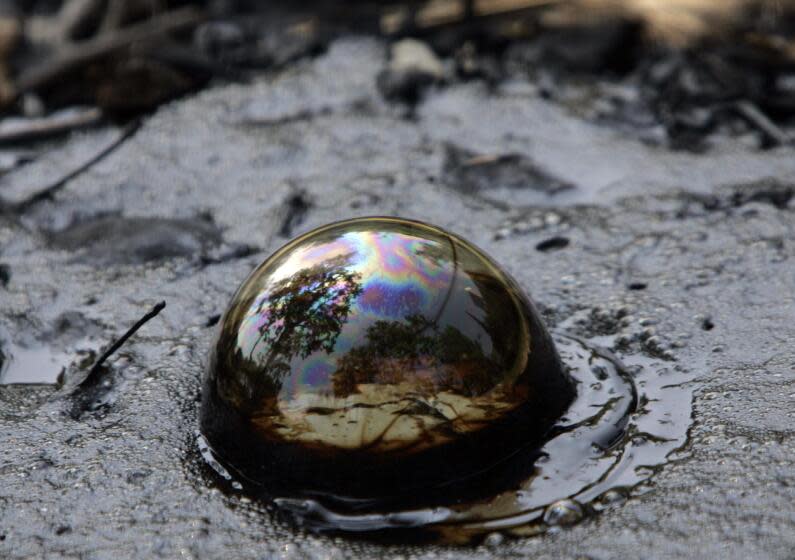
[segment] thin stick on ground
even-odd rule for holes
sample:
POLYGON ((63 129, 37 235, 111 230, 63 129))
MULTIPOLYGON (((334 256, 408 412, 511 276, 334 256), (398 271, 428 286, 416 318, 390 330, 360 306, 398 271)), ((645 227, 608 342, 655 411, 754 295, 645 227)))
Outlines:
POLYGON ((442 0, 444 1, 428 2, 413 14, 402 12, 386 12, 381 19, 381 31, 388 35, 398 35, 405 31, 412 34, 429 32, 450 26, 477 26, 489 21, 516 18, 558 5, 568 0, 482 0, 478 1, 442 0), (408 16, 413 21, 405 21, 408 16))
POLYGON ((83 383, 94 377, 99 371, 106 360, 112 355, 134 334, 145 324, 159 314, 166 306, 166 301, 161 301, 154 306, 151 310, 138 321, 133 326, 111 345, 109 349, 105 351, 93 365, 83 383))
POLYGON ((140 121, 135 121, 125 127, 117 138, 111 142, 88 160, 56 181, 35 193, 13 206, 13 209, 19 212, 24 212, 28 210, 37 203, 50 198, 70 181, 83 173, 114 151, 137 131, 140 126, 140 121))
POLYGON ((5 145, 46 139, 69 132, 76 129, 92 126, 100 123, 103 118, 102 110, 96 108, 88 108, 65 114, 57 114, 42 118, 26 119, 11 123, 0 123, 0 145, 5 145))
POLYGON ((735 104, 735 108, 739 114, 766 136, 767 139, 775 146, 791 143, 792 138, 784 132, 765 114, 754 104, 746 100, 741 100, 735 104))

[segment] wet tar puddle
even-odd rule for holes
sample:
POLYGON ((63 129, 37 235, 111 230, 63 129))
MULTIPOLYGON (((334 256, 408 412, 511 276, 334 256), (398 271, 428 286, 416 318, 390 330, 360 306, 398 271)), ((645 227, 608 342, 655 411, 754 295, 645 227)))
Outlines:
POLYGON ((205 438, 197 433, 198 449, 220 487, 230 495, 255 500, 296 526, 312 531, 387 542, 429 542, 461 544, 502 541, 504 537, 538 535, 581 522, 647 491, 649 478, 674 459, 685 443, 691 422, 692 392, 688 385, 691 375, 676 363, 637 355, 620 359, 590 341, 558 332, 553 337, 564 364, 577 386, 577 397, 541 447, 527 447, 487 470, 403 500, 356 499, 315 492, 280 494, 247 478, 212 452, 205 438))
POLYGON ((63 375, 69 366, 85 359, 93 359, 94 352, 99 346, 98 341, 87 339, 80 344, 78 349, 60 349, 41 343, 34 342, 26 345, 5 343, 0 348, 0 385, 53 385, 61 383, 63 375))

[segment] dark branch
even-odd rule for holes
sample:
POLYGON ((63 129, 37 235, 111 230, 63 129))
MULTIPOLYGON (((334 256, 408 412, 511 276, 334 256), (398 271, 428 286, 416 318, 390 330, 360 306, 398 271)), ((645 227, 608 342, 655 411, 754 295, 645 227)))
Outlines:
POLYGON ((41 118, 27 119, 11 124, 4 123, 0 128, 0 144, 4 145, 9 144, 13 145, 19 142, 27 142, 46 139, 66 133, 76 129, 97 125, 103 118, 101 110, 94 108, 89 108, 66 114, 57 114, 41 118))
POLYGON ((43 200, 49 199, 70 181, 83 173, 114 151, 116 149, 136 132, 140 126, 140 122, 135 121, 124 128, 118 138, 115 139, 88 160, 56 181, 42 189, 36 192, 24 200, 11 207, 18 212, 24 212, 43 200))
POLYGON ((117 30, 108 31, 92 39, 63 47, 61 51, 53 57, 40 65, 32 67, 19 76, 16 83, 16 94, 21 94, 37 90, 52 83, 64 74, 80 66, 138 42, 179 30, 194 26, 203 20, 203 14, 191 6, 155 16, 146 21, 117 30))
POLYGON ((81 385, 96 375, 106 360, 113 354, 134 334, 146 323, 158 315, 166 306, 166 302, 162 301, 157 304, 145 315, 130 328, 127 332, 114 342, 108 350, 106 350, 94 364, 88 374, 88 375, 81 385))

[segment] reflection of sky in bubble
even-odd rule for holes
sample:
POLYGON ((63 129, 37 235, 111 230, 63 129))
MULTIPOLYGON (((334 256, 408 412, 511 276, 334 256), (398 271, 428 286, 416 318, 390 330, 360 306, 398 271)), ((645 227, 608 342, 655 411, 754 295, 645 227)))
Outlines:
MULTIPOLYGON (((282 396, 288 398, 299 388, 330 391, 330 376, 335 370, 336 356, 362 343, 367 328, 379 320, 401 320, 412 314, 420 314, 431 320, 439 318, 439 327, 453 324, 474 340, 479 340, 487 351, 491 349, 490 339, 471 316, 482 319, 482 311, 473 305, 464 287, 477 293, 477 287, 467 275, 454 267, 452 250, 448 239, 440 237, 428 239, 402 232, 380 229, 340 232, 339 236, 323 241, 309 241, 287 252, 268 277, 268 283, 264 285, 243 318, 238 332, 237 343, 244 356, 253 358, 263 364, 268 361, 269 345, 262 344, 260 330, 268 321, 268 299, 276 284, 300 272, 325 263, 336 262, 348 272, 357 274, 362 290, 352 303, 345 322, 330 354, 323 350, 316 351, 305 358, 295 354, 290 362, 292 372, 289 379, 284 380, 282 396), (457 276, 454 290, 449 292, 454 272, 457 276)), ((337 305, 345 286, 331 286, 310 313, 323 313, 337 305)), ((314 287, 311 283, 296 290, 295 298, 314 287)), ((276 321, 270 329, 279 329, 282 325, 276 321)))

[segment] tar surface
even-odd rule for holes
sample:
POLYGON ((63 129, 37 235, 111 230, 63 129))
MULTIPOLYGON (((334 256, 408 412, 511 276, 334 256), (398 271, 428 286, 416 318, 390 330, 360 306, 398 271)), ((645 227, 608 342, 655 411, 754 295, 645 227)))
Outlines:
MULTIPOLYGON (((336 41, 325 54, 257 84, 218 87, 161 109, 115 152, 19 219, 0 218, 2 348, 51 341, 57 349, 89 350, 77 335, 52 328, 64 315, 92 326, 92 338, 113 339, 162 298, 169 306, 108 362, 101 380, 74 388, 86 368, 65 362, 64 387, 0 387, 0 557, 155 557, 326 558, 367 557, 466 558, 657 557, 788 558, 794 548, 795 444, 792 421, 795 400, 792 199, 795 162, 789 147, 761 152, 729 137, 711 149, 710 156, 650 147, 607 127, 592 125, 545 99, 520 79, 492 92, 476 81, 431 92, 408 121, 376 92, 376 76, 385 64, 384 45, 364 38, 336 41), (241 494, 229 497, 215 489, 195 445, 201 372, 216 320, 242 278, 284 241, 285 223, 293 236, 335 219, 379 213, 426 220, 462 234, 500 261, 540 306, 548 325, 610 348, 620 356, 655 361, 659 379, 681 367, 689 376, 677 410, 694 416, 688 437, 665 466, 601 514, 544 536, 504 540, 497 533, 477 548, 381 545, 301 534, 241 494), (568 188, 539 187, 524 206, 505 205, 505 189, 492 192, 468 170, 461 176, 477 188, 456 189, 450 179, 450 144, 460 153, 516 155, 490 159, 489 177, 518 173, 568 188), (102 258, 86 258, 87 250, 53 240, 52 231, 77 231, 77 223, 117 231, 105 218, 124 217, 124 228, 140 228, 133 246, 98 247, 102 258), (162 220, 152 229, 141 218, 162 220), (529 161, 541 171, 528 175, 529 161)), ((34 165, 3 177, 2 196, 22 199, 45 183, 43 167, 34 165)), ((93 152, 113 131, 78 134, 47 157, 66 168, 74 153, 93 152)), ((577 506, 564 501, 546 515, 561 525, 578 517, 577 506)))

